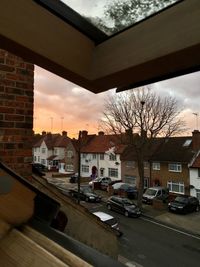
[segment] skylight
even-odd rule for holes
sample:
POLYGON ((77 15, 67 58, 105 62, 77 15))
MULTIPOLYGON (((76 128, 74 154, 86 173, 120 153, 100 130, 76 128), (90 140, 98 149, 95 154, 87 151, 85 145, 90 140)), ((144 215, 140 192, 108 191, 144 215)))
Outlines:
POLYGON ((183 145, 185 147, 187 147, 191 144, 192 140, 193 139, 187 139, 183 145))
POLYGON ((114 34, 154 14, 175 3, 181 0, 122 0, 78 0, 60 0, 64 3, 70 7, 102 31, 109 36, 114 34))
POLYGON ((75 0, 34 0, 68 23, 72 25, 89 37, 97 43, 99 43, 105 40, 109 37, 141 21, 157 13, 170 6, 184 0, 75 0))

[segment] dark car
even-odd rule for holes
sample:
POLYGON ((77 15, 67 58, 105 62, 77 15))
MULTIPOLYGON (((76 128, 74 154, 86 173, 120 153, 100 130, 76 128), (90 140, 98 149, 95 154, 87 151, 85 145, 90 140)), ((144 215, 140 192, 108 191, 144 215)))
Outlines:
POLYGON ((78 174, 75 174, 71 176, 70 179, 70 183, 77 183, 78 181, 78 174))
POLYGON ((117 183, 116 183, 112 185, 114 194, 118 194, 119 195, 125 193, 128 198, 133 199, 137 199, 138 195, 138 191, 136 187, 129 184, 127 183, 119 182, 117 183))
POLYGON ((107 208, 110 210, 116 211, 116 212, 124 214, 127 217, 138 217, 141 215, 141 211, 140 210, 132 201, 127 198, 124 198, 116 196, 111 196, 107 201, 107 208))
MULTIPOLYGON (((93 192, 91 188, 88 186, 81 186, 80 189, 80 199, 85 201, 88 202, 100 202, 101 200, 101 196, 100 196, 93 192)), ((69 190, 69 194, 73 197, 78 198, 78 187, 74 188, 69 190)))
POLYGON ((200 206, 199 205, 199 200, 195 197, 184 195, 180 196, 178 196, 172 201, 168 204, 168 207, 169 211, 186 214, 187 213, 195 211, 199 211, 200 206))
POLYGON ((36 174, 40 176, 44 176, 47 169, 46 166, 43 165, 39 163, 33 163, 32 166, 32 171, 35 175, 36 174))
POLYGON ((99 177, 97 178, 96 178, 93 180, 89 182, 89 186, 93 187, 95 189, 99 189, 106 190, 108 186, 112 181, 111 178, 107 177, 99 177))

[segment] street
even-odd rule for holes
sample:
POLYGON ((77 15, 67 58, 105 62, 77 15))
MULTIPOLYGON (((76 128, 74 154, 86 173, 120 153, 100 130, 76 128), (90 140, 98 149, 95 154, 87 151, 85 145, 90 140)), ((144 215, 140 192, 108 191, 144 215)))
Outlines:
POLYGON ((122 237, 119 238, 120 248, 120 256, 128 266, 160 267, 174 267, 172 266, 181 267, 197 267, 200 263, 200 238, 194 237, 168 228, 159 224, 155 224, 149 220, 142 217, 137 219, 133 218, 127 218, 124 216, 114 212, 108 211, 104 205, 97 205, 91 204, 92 210, 100 210, 106 212, 119 219, 120 229, 123 233, 122 237))

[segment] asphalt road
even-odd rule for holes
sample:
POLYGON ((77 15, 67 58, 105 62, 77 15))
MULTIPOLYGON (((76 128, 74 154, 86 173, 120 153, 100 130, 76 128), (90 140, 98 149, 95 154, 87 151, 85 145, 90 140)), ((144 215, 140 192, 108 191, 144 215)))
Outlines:
POLYGON ((103 206, 98 206, 93 208, 93 210, 98 210, 105 211, 119 219, 120 228, 123 233, 123 236, 119 238, 120 250, 120 256, 128 266, 161 267, 200 267, 200 237, 199 239, 189 235, 172 230, 143 218, 127 218, 124 216, 108 210, 103 206))

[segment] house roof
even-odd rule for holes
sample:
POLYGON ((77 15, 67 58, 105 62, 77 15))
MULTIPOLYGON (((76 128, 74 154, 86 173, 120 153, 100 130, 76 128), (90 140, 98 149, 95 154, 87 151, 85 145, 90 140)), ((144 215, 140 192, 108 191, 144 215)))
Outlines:
POLYGON ((116 154, 121 154, 125 148, 127 146, 122 144, 121 143, 121 139, 119 135, 95 135, 89 140, 88 138, 88 142, 82 147, 81 152, 84 153, 104 153, 110 149, 110 148, 115 147, 115 150, 114 150, 116 154))
POLYGON ((159 147, 159 148, 154 155, 152 155, 151 159, 153 160, 166 161, 172 161, 188 163, 193 157, 195 153, 193 150, 192 145, 192 138, 193 137, 190 136, 186 137, 172 137, 165 139, 159 147))
POLYGON ((48 149, 53 149, 55 147, 66 147, 68 143, 69 143, 71 139, 69 137, 58 134, 54 134, 48 133, 47 134, 40 136, 40 139, 38 138, 33 146, 34 147, 40 147, 43 141, 44 141, 48 149))
POLYGON ((80 15, 68 11, 66 12, 61 8, 62 14, 58 14, 56 10, 60 1, 44 0, 37 0, 33 1, 29 0, 11 0, 7 1, 1 1, 0 18, 0 38, 1 48, 9 51, 20 56, 30 62, 48 70, 95 93, 105 91, 111 88, 127 89, 127 87, 135 87, 166 79, 199 70, 200 68, 200 25, 199 21, 200 13, 200 0, 191 0, 179 1, 174 5, 136 24, 115 35, 108 38, 100 44, 91 38, 92 30, 90 26, 85 26, 84 30, 80 30, 74 22, 80 25, 86 25, 80 22, 80 15), (43 8, 51 3, 55 6, 51 8, 43 8), (69 21, 69 17, 73 17, 73 21, 69 21))
POLYGON ((196 168, 200 168, 200 155, 198 152, 198 155, 195 159, 191 166, 189 167, 196 168))
MULTIPOLYGON (((192 138, 193 137, 190 136, 186 137, 180 137, 158 138, 151 140, 151 142, 146 144, 144 148, 144 159, 147 160, 156 161, 163 162, 161 161, 176 162, 182 162, 189 163, 193 157, 195 153, 193 150, 192 145, 192 138)), ((134 146, 128 146, 124 152, 121 157, 122 160, 126 160, 126 161, 130 160, 137 159, 137 154, 134 146)))

